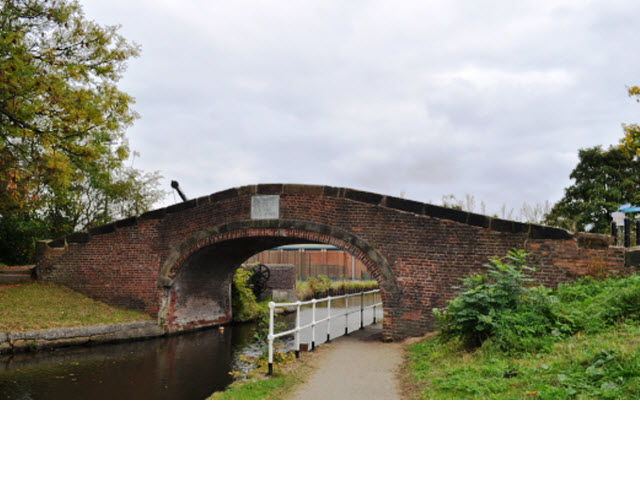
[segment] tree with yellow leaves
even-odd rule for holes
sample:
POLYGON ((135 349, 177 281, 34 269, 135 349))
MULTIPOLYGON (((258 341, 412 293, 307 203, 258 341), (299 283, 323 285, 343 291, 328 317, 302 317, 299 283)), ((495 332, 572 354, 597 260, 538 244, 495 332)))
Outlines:
MULTIPOLYGON (((640 155, 640 125, 636 124, 623 124, 624 136, 621 140, 621 145, 630 152, 635 155, 640 155)), ((633 86, 628 88, 628 93, 630 97, 636 97, 636 101, 640 102, 640 86, 633 86)))
POLYGON ((85 18, 81 8, 74 0, 0 0, 0 261, 11 263, 28 261, 36 236, 56 237, 75 230, 110 221, 120 216, 137 214, 150 207, 161 194, 157 188, 158 174, 143 174, 124 165, 130 153, 125 131, 138 116, 132 108, 135 99, 116 88, 129 59, 139 54, 139 47, 126 41, 118 32, 118 27, 101 26, 85 18))

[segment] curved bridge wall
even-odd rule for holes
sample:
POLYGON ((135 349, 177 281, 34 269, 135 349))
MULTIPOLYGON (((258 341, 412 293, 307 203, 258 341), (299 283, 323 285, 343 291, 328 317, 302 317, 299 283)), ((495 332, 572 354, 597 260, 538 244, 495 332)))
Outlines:
POLYGON ((609 237, 570 233, 564 230, 503 220, 403 199, 336 187, 281 184, 268 184, 235 188, 168 207, 39 245, 37 276, 42 280, 60 283, 117 306, 144 311, 158 319, 170 331, 230 321, 229 289, 232 272, 245 260, 257 252, 280 245, 309 242, 333 244, 353 254, 363 261, 381 286, 385 311, 383 337, 389 341, 419 335, 434 329, 432 309, 444 306, 453 296, 462 276, 481 271, 489 256, 502 256, 513 247, 528 250, 539 282, 550 287, 583 275, 600 271, 625 272, 624 249, 609 246, 609 237), (258 208, 261 200, 268 202, 267 210, 258 208))

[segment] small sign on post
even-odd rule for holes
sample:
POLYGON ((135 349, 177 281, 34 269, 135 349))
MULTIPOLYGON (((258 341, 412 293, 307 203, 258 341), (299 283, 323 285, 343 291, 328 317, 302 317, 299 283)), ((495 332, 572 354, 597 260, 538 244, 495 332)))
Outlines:
POLYGON ((614 212, 612 215, 613 221, 617 224, 615 225, 619 227, 624 226, 625 214, 624 212, 621 212, 617 211, 619 212, 614 212))

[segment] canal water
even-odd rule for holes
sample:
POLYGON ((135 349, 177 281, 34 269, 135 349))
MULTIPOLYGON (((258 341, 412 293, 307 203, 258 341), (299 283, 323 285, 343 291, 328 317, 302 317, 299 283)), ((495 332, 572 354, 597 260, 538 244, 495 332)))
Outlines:
MULTIPOLYGON (((243 364, 239 359, 241 355, 255 356, 260 350, 254 342, 255 324, 234 324, 179 335, 126 343, 98 345, 90 347, 72 347, 49 351, 0 356, 0 399, 204 399, 216 391, 224 390, 232 381, 231 370, 242 370, 243 364)), ((332 302, 332 313, 341 316, 331 322, 331 338, 344 334, 346 323, 350 332, 360 327, 359 298, 351 299, 350 312, 347 319, 344 300, 332 302)), ((316 327, 316 346, 326 340, 327 328, 326 323, 316 327)), ((311 323, 312 314, 310 306, 301 311, 301 325, 311 323)), ((278 324, 294 325, 295 313, 279 317, 278 324)), ((326 317, 326 303, 319 303, 316 312, 316 320, 326 317)), ((373 322, 373 311, 367 308, 364 312, 363 323, 367 325, 373 322)), ((301 334, 301 343, 311 343, 311 328, 301 334)), ((364 305, 369 305, 374 301, 372 296, 365 296, 364 305)), ((285 340, 286 349, 293 348, 292 338, 285 340)), ((378 307, 377 320, 383 315, 378 307)))

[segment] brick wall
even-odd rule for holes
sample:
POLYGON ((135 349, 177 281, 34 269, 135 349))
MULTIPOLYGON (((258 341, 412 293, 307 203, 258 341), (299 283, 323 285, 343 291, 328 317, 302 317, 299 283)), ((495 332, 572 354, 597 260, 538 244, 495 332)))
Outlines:
POLYGON ((383 336, 388 340, 418 335, 434 329, 432 308, 443 306, 453 296, 462 276, 481 271, 489 256, 503 256, 510 248, 521 248, 531 252, 530 264, 538 269, 536 274, 539 281, 550 287, 600 269, 621 273, 626 273, 624 248, 608 246, 608 237, 572 234, 564 230, 503 220, 398 198, 341 188, 317 186, 270 184, 236 188, 206 196, 40 245, 37 272, 40 279, 61 283, 116 305, 144 311, 159 319, 168 331, 226 322, 231 318, 229 296, 231 276, 237 267, 258 252, 289 244, 312 243, 331 244, 356 257, 380 283, 385 313, 383 336), (255 195, 279 195, 279 218, 263 220, 251 220, 251 198, 255 195))
POLYGON ((265 290, 259 299, 270 298, 277 302, 295 302, 297 299, 295 266, 287 264, 266 264, 270 272, 270 276, 267 282, 265 290))

